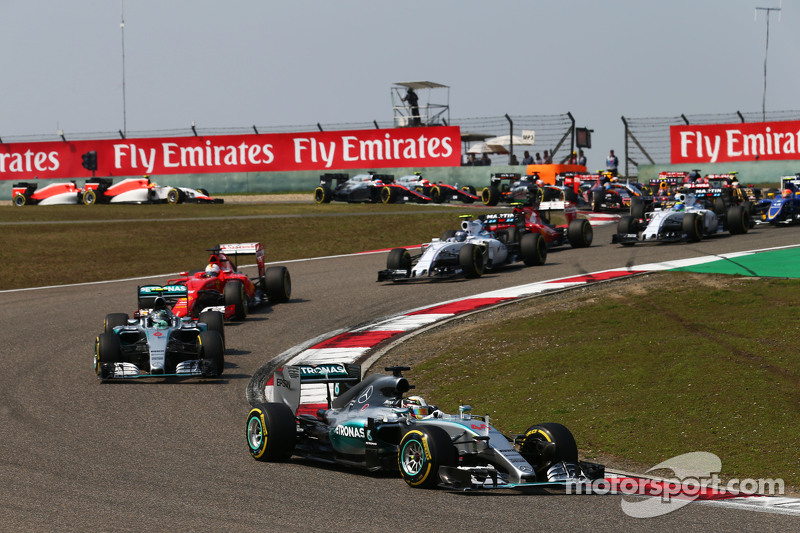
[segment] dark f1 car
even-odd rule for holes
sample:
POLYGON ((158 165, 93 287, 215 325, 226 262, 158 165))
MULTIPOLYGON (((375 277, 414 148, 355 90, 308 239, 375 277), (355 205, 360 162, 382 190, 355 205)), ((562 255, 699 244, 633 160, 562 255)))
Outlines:
POLYGON ((224 365, 224 328, 221 312, 204 312, 198 320, 178 317, 170 311, 169 304, 188 297, 186 286, 142 286, 138 291, 139 308, 131 320, 126 313, 113 313, 106 316, 104 322, 104 331, 96 337, 94 353, 94 369, 99 379, 103 380, 151 377, 182 376, 217 377, 222 374, 224 365))
POLYGON ((472 415, 470 406, 462 405, 458 414, 446 414, 417 396, 404 397, 413 387, 401 373, 409 367, 388 367, 390 374, 373 374, 360 381, 360 369, 357 365, 327 364, 286 366, 276 371, 266 390, 268 402, 255 405, 248 414, 246 428, 248 448, 252 456, 258 461, 287 461, 292 455, 374 471, 398 471, 409 486, 415 488, 441 487, 454 490, 509 488, 586 482, 604 476, 603 465, 579 461, 576 442, 568 429, 560 424, 548 423, 532 425, 521 435, 505 436, 491 425, 488 417, 472 415), (327 389, 327 407, 305 414, 300 403, 301 388, 310 383, 324 384, 327 389))
POLYGON ((502 202, 507 203, 538 203, 542 198, 542 192, 537 183, 538 175, 527 176, 523 176, 517 173, 495 173, 490 176, 490 185, 481 191, 481 196, 482 202, 488 206, 495 206, 502 202))
POLYGON ((348 174, 323 174, 320 178, 320 184, 314 191, 315 202, 319 204, 329 203, 333 201, 341 201, 351 203, 358 203, 363 202, 387 204, 391 203, 412 202, 424 203, 431 202, 431 198, 415 189, 415 183, 400 183, 395 181, 394 175, 370 173, 360 174, 350 178, 348 174))
POLYGON ((481 199, 477 194, 475 188, 471 185, 460 188, 456 186, 442 182, 435 183, 423 178, 420 172, 416 172, 412 175, 404 176, 398 179, 398 182, 421 193, 430 198, 433 203, 443 203, 453 201, 458 201, 469 204, 473 203, 481 199))
POLYGON ((209 262, 205 270, 192 273, 181 271, 181 278, 171 279, 167 283, 182 285, 188 288, 188 298, 179 300, 172 310, 176 315, 198 317, 203 311, 214 310, 222 312, 226 319, 244 320, 250 310, 267 302, 274 304, 289 302, 291 295, 291 279, 288 269, 283 266, 266 267, 264 249, 262 243, 241 243, 221 244, 210 250, 209 262), (252 278, 239 271, 237 264, 240 255, 255 255, 259 275, 252 278))

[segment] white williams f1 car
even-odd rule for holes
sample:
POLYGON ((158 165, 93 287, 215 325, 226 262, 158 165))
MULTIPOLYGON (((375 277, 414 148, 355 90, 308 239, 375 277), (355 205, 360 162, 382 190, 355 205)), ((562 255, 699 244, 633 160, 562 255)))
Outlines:
POLYGON ((618 223, 618 233, 612 236, 612 243, 630 245, 640 242, 676 242, 680 241, 697 242, 705 237, 722 233, 727 230, 731 234, 746 234, 752 224, 747 206, 732 206, 722 215, 718 216, 715 212, 700 205, 693 194, 677 193, 674 202, 670 202, 663 208, 644 213, 644 219, 638 219, 631 216, 622 216, 618 223))
POLYGON ((481 277, 486 268, 496 269, 521 260, 527 267, 545 264, 547 253, 547 244, 541 234, 525 232, 525 221, 522 215, 518 216, 515 225, 501 231, 493 232, 485 229, 485 214, 475 219, 462 221, 461 230, 445 232, 441 239, 435 239, 422 247, 422 254, 413 257, 406 248, 394 248, 387 257, 387 269, 378 272, 378 281, 398 281, 414 279, 447 278, 460 275, 470 278, 481 277))

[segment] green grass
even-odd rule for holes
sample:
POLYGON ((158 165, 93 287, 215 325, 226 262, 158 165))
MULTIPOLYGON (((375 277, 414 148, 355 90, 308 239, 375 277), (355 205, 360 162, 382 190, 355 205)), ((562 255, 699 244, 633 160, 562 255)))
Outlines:
POLYGON ((490 328, 477 328, 473 334, 450 339, 446 349, 414 369, 413 379, 419 392, 431 395, 450 413, 462 402, 472 404, 478 414, 489 413, 494 423, 507 432, 520 432, 535 422, 556 421, 572 428, 582 452, 590 458, 615 457, 626 463, 652 466, 668 458, 695 450, 716 453, 723 462, 723 476, 741 478, 783 478, 787 485, 800 486, 800 360, 797 356, 796 324, 800 316, 800 280, 722 278, 718 288, 699 282, 686 283, 686 273, 664 273, 646 294, 624 290, 602 301, 541 315, 536 312, 541 300, 527 302, 528 316, 492 321, 490 328))

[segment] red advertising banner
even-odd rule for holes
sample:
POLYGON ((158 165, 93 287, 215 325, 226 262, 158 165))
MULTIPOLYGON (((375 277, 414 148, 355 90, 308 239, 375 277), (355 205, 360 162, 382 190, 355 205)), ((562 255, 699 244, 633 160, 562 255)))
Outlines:
POLYGON ((97 153, 97 176, 115 176, 273 171, 324 171, 357 168, 427 167, 460 166, 461 155, 459 128, 454 126, 426 127, 344 131, 130 139, 0 144, 0 179, 9 180, 39 178, 91 178, 92 172, 82 167, 82 155, 90 150, 97 153))
POLYGON ((671 164, 692 163, 711 163, 760 160, 793 160, 800 159, 800 121, 699 125, 679 125, 670 127, 671 164))

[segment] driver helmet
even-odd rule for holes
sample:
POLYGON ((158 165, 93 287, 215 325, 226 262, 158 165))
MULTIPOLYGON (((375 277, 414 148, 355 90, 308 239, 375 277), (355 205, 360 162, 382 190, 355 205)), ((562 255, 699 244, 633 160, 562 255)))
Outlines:
POLYGON ((409 409, 409 415, 413 418, 421 419, 427 416, 431 413, 431 408, 423 398, 419 396, 411 396, 404 399, 402 403, 402 406, 409 409))
POLYGON ((544 181, 541 179, 537 179, 535 182, 537 186, 542 187, 544 186, 544 181))
POLYGON ((462 242, 466 241, 467 235, 468 234, 464 231, 462 230, 458 230, 454 235, 456 242, 462 242))
POLYGON ((678 202, 673 206, 673 210, 676 211, 683 211, 685 208, 685 204, 682 202, 678 202))
POLYGON ((156 329, 167 329, 170 323, 169 316, 169 312, 166 310, 159 310, 152 313, 151 318, 151 322, 152 326, 156 329))
POLYGON ((607 190, 610 190, 611 188, 611 183, 609 182, 607 182, 603 184, 603 188, 607 190))
POLYGON ((785 198, 790 198, 793 194, 792 190, 787 188, 782 191, 782 197, 785 198))
POLYGON ((220 272, 220 268, 218 264, 214 263, 210 263, 206 268, 205 271, 206 275, 210 277, 214 276, 218 276, 220 272))

